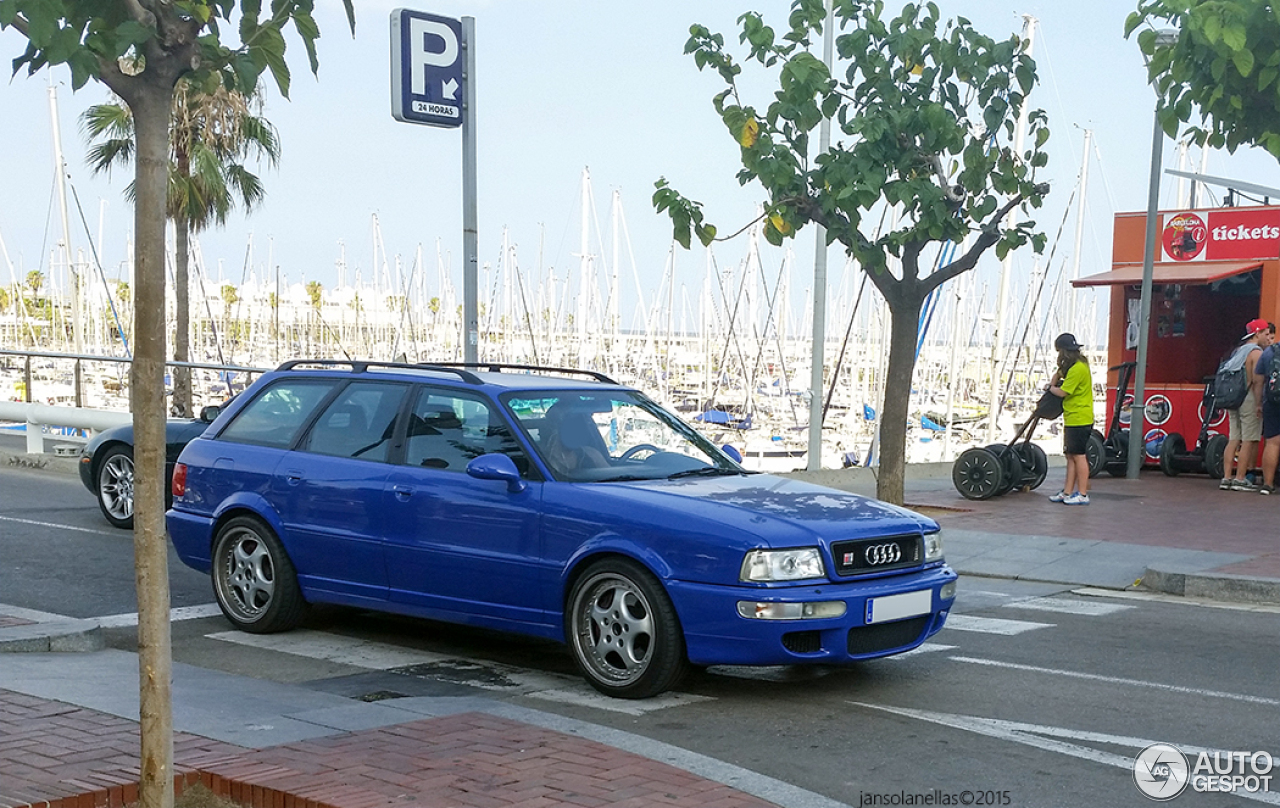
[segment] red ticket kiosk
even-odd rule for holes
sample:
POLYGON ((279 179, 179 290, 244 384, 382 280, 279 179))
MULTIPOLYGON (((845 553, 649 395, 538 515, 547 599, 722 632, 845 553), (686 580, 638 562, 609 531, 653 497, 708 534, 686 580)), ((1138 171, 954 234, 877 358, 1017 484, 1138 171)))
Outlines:
MULTIPOLYGON (((1272 322, 1280 321, 1280 205, 1160 212, 1157 223, 1159 242, 1154 265, 1144 404, 1140 416, 1148 465, 1156 463, 1163 440, 1170 434, 1181 434, 1189 449, 1194 448, 1206 415, 1202 403, 1205 387, 1224 355, 1240 343, 1247 321, 1259 317, 1272 322)), ((1112 270, 1073 281, 1076 287, 1105 286, 1111 287, 1108 366, 1113 367, 1137 359, 1146 213, 1117 213, 1114 222, 1112 270)), ((1218 410, 1208 425, 1209 435, 1227 435, 1226 415, 1218 410)), ((1113 412, 1119 373, 1108 372, 1108 413, 1113 412)), ((1121 428, 1127 429, 1132 416, 1127 408, 1120 415, 1121 428)))

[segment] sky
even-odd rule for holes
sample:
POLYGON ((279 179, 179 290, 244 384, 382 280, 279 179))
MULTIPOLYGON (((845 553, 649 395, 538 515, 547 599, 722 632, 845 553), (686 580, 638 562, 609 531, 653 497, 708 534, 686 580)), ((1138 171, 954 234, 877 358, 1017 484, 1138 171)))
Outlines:
MULTIPOLYGON (((640 294, 651 305, 672 248, 670 224, 649 203, 655 181, 664 176, 681 192, 704 203, 707 216, 725 234, 751 221, 763 192, 737 183, 738 150, 712 108, 711 99, 723 86, 715 74, 700 73, 683 49, 691 23, 703 23, 735 44, 738 14, 752 9, 782 28, 790 5, 784 0, 612 3, 577 0, 439 0, 423 12, 476 19, 479 248, 481 264, 500 261, 504 234, 527 280, 578 270, 583 170, 589 170, 594 207, 590 250, 606 265, 612 261, 611 198, 618 191, 630 240, 620 250, 624 325, 640 294)), ((346 280, 371 280, 374 267, 399 256, 407 268, 422 247, 428 289, 438 287, 438 265, 446 266, 460 297, 462 253, 461 132, 396 122, 391 116, 389 81, 390 11, 403 3, 357 0, 357 28, 353 39, 338 0, 323 0, 316 14, 321 30, 319 78, 310 76, 301 42, 291 35, 287 57, 294 74, 290 101, 270 88, 264 113, 278 128, 283 151, 279 167, 261 169, 268 197, 250 217, 236 212, 224 228, 199 235, 209 277, 236 283, 250 276, 338 284, 338 261, 345 256, 346 280)), ((1084 129, 1093 131, 1080 275, 1108 270, 1113 213, 1146 207, 1154 102, 1138 48, 1121 33, 1131 5, 1115 0, 940 0, 943 17, 965 16, 983 33, 1000 38, 1021 31, 1023 13, 1037 18, 1034 51, 1042 82, 1030 99, 1049 116, 1049 201, 1034 217, 1049 237, 1054 272, 1074 255, 1075 210, 1066 210, 1080 172, 1084 129)), ((110 279, 122 274, 133 216, 122 194, 131 172, 94 177, 86 165, 78 115, 108 96, 95 82, 73 94, 65 68, 26 76, 25 71, 0 85, 0 231, 16 276, 49 266, 48 254, 59 238, 49 88, 56 86, 61 140, 74 195, 71 204, 73 249, 87 249, 90 231, 110 279)), ((1280 166, 1264 152, 1209 153, 1206 173, 1280 187, 1280 166)), ((707 256, 697 247, 675 253, 677 295, 698 297, 707 256)), ((812 284, 813 234, 805 230, 793 243, 792 296, 800 302, 812 284)), ((1000 267, 992 252, 978 266, 976 281, 992 301, 1000 267)), ((740 262, 749 250, 744 237, 714 247, 720 266, 740 262)), ((26 47, 20 34, 0 31, 0 56, 10 60, 26 47)), ((832 250, 829 288, 849 289, 843 257, 832 250)), ((1015 284, 1026 283, 1036 258, 1028 248, 1014 259, 1015 284)), ((749 84, 748 101, 766 107, 768 84, 749 84)), ((1177 180, 1163 179, 1161 206, 1173 207, 1177 180)), ((762 262, 771 275, 781 264, 782 252, 766 249, 762 262)), ((1164 165, 1177 167, 1177 144, 1165 140, 1164 165)), ((1079 331, 1101 335, 1106 325, 1080 323, 1079 331)), ((0 262, 0 283, 9 284, 8 268, 0 262)), ((1193 150, 1188 170, 1198 169, 1199 153, 1193 150)))

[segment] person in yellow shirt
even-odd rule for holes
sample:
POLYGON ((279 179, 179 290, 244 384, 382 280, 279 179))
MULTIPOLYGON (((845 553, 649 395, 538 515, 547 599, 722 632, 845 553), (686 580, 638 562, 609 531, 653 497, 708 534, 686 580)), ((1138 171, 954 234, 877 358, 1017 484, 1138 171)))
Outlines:
POLYGON ((1066 458, 1066 477, 1063 489, 1050 497, 1050 501, 1071 505, 1088 505, 1089 468, 1086 456, 1086 448, 1094 423, 1092 378, 1088 362, 1082 353, 1082 347, 1071 333, 1063 333, 1056 338, 1054 345, 1058 352, 1057 369, 1051 381, 1050 392, 1063 398, 1064 436, 1064 454, 1066 458))

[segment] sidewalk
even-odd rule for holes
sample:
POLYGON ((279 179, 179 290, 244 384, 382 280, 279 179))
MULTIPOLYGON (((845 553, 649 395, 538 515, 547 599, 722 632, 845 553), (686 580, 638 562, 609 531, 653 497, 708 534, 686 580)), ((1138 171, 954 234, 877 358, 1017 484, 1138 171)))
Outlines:
MULTIPOLYGON (((747 770, 642 737, 481 697, 399 698, 370 703, 302 688, 175 664, 174 677, 175 778, 184 785, 198 781, 247 805, 358 808, 377 806, 650 806, 840 808, 835 801, 747 770)), ((1216 482, 1199 475, 1170 478, 1148 471, 1137 482, 1103 476, 1092 481, 1091 505, 1071 507, 1048 502, 1063 476, 1057 465, 1042 488, 978 502, 963 499, 951 485, 949 464, 909 468, 905 501, 937 519, 944 529, 948 561, 964 576, 991 576, 1114 589, 1143 588, 1199 598, 1280 603, 1280 498, 1217 490, 1216 482)), ((46 622, 37 615, 0 604, 0 649, 31 651, 0 655, 0 806, 119 806, 137 796, 137 657, 104 648, 93 621, 46 622)), ((789 475, 864 494, 874 494, 875 480, 869 469, 789 475)))

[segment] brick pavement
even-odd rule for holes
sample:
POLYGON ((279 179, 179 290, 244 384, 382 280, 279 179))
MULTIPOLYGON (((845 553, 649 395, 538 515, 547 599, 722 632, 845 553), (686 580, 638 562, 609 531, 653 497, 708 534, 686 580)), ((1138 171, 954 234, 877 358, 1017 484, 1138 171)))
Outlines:
POLYGON ((1135 481, 1103 474, 1091 480, 1091 506, 1066 506, 1049 502, 1048 496, 1060 489, 1064 470, 1057 467, 1037 491, 1015 492, 983 501, 964 500, 948 479, 932 481, 927 485, 908 485, 905 499, 909 505, 949 509, 935 516, 942 526, 1016 536, 1037 535, 1106 541, 1147 546, 1243 554, 1253 558, 1214 569, 1219 573, 1280 579, 1280 497, 1218 490, 1216 481, 1201 475, 1166 476, 1157 471, 1146 471, 1135 481))
MULTIPOLYGON (((197 782, 254 808, 374 808, 378 806, 497 808, 684 806, 688 808, 767 808, 773 804, 666 764, 582 738, 483 713, 470 712, 254 750, 186 734, 175 734, 175 781, 180 787, 197 782)), ((135 722, 79 707, 0 689, 0 808, 118 808, 137 798, 138 727, 135 722)))

